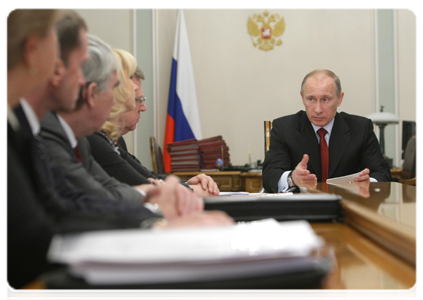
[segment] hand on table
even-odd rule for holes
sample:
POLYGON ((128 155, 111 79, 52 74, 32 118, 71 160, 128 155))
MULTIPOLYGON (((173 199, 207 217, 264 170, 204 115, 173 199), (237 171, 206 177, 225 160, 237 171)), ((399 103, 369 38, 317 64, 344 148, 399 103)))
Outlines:
POLYGON ((187 185, 188 184, 193 188, 195 192, 198 196, 203 197, 211 195, 215 195, 215 196, 219 195, 219 189, 216 183, 211 177, 204 174, 200 174, 193 177, 187 181, 187 185))
POLYGON ((193 213, 202 211, 204 208, 204 204, 201 198, 200 198, 193 192, 182 185, 177 177, 172 175, 167 177, 165 181, 158 186, 152 185, 154 188, 149 190, 145 201, 159 205, 161 211, 166 219, 170 221, 177 218, 187 216, 193 213))
POLYGON ((360 172, 358 177, 357 177, 353 180, 356 182, 370 182, 370 175, 369 177, 370 170, 366 168, 360 172))

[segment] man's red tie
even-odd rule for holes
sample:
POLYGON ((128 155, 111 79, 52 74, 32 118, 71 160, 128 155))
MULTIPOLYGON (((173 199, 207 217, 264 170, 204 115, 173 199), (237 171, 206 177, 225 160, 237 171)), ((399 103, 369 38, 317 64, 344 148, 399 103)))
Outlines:
POLYGON ((324 182, 325 183, 328 178, 329 160, 329 153, 327 144, 325 138, 325 134, 326 136, 327 132, 324 128, 320 128, 317 132, 319 134, 320 138, 320 148, 321 158, 322 178, 322 182, 324 182))
POLYGON ((81 162, 82 162, 81 152, 78 146, 77 145, 74 149, 75 154, 78 161, 81 162))

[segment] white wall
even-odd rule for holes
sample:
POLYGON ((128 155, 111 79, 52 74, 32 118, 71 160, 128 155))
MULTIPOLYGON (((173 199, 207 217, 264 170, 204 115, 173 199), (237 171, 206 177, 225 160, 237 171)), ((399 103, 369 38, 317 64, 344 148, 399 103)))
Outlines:
MULTIPOLYGON (((376 111, 376 63, 375 40, 375 10, 270 10, 269 13, 277 13, 285 18, 286 28, 282 38, 283 44, 273 50, 266 52, 259 50, 253 46, 247 31, 247 19, 254 14, 262 14, 264 10, 184 10, 189 36, 203 131, 203 138, 222 134, 230 148, 231 159, 234 164, 243 164, 248 162, 248 149, 250 144, 253 161, 264 157, 263 142, 263 120, 271 120, 280 116, 297 112, 302 106, 299 92, 302 79, 306 73, 317 68, 331 69, 340 76, 345 96, 344 101, 339 110, 364 116, 376 111)), ((157 11, 158 43, 157 53, 160 64, 158 68, 158 141, 163 141, 170 67, 176 17, 176 10, 161 10, 157 11)), ((412 113, 415 109, 415 56, 409 42, 414 38, 408 27, 415 28, 415 20, 406 12, 401 12, 398 21, 398 40, 401 56, 408 61, 399 68, 398 81, 402 95, 406 93, 408 97, 401 97, 401 107, 412 113)), ((403 110, 409 120, 413 116, 403 110)))
MULTIPOLYGON (((339 75, 345 93, 344 102, 338 110, 365 116, 376 110, 376 83, 375 10, 268 10, 273 14, 277 13, 285 18, 286 27, 285 32, 281 37, 283 44, 270 51, 264 52, 254 47, 247 31, 247 19, 254 14, 263 14, 264 9, 244 10, 191 10, 185 11, 192 56, 201 121, 204 138, 221 134, 229 145, 232 163, 241 164, 248 162, 248 147, 251 147, 252 160, 264 159, 263 120, 271 120, 280 116, 297 112, 302 106, 299 92, 302 79, 306 73, 316 68, 329 68, 339 75)), ((147 113, 155 114, 155 134, 159 143, 163 144, 170 74, 177 10, 161 9, 154 11, 155 85, 155 112, 151 103, 147 113)), ((416 96, 415 17, 410 11, 398 10, 397 15, 397 58, 398 106, 400 118, 415 121, 416 96)), ((116 47, 132 50, 131 10, 88 10, 83 13, 89 24, 91 31, 116 47)))
MULTIPOLYGON (((416 18, 413 12, 409 10, 399 10, 397 13, 397 49, 398 57, 397 61, 398 79, 398 115, 401 120, 411 120, 416 121, 416 41, 416 18)), ((397 128, 398 132, 398 142, 401 143, 402 139, 402 124, 397 128)))

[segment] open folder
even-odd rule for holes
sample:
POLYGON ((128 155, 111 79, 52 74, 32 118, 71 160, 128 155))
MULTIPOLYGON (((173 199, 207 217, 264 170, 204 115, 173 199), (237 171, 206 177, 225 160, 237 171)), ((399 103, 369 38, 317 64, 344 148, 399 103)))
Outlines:
POLYGON ((333 194, 325 194, 327 193, 315 194, 306 193, 294 194, 289 193, 287 194, 268 194, 237 196, 224 196, 205 198, 204 201, 206 210, 219 210, 224 211, 237 221, 248 221, 272 218, 279 221, 296 220, 305 220, 315 222, 338 220, 342 218, 341 196, 333 194))
POLYGON ((49 261, 69 265, 66 274, 54 274, 47 282, 47 286, 51 288, 218 288, 238 288, 252 279, 268 278, 270 281, 256 281, 257 287, 270 288, 295 288, 312 285, 317 285, 330 268, 329 260, 311 254, 323 246, 323 240, 316 235, 308 223, 303 221, 279 223, 271 219, 255 222, 251 222, 233 225, 208 228, 161 230, 142 231, 137 230, 104 231, 65 236, 56 236, 53 240, 48 255, 49 261))

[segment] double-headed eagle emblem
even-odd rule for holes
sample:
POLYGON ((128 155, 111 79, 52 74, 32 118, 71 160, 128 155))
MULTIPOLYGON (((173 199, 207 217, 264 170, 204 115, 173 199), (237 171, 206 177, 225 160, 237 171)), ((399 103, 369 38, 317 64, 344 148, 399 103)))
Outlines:
POLYGON ((285 29, 285 22, 284 18, 279 16, 279 14, 273 14, 269 15, 268 11, 264 11, 263 15, 259 15, 255 14, 253 16, 248 18, 248 32, 252 40, 255 47, 258 45, 260 49, 266 51, 274 49, 274 45, 278 46, 282 44, 282 40, 274 37, 279 37, 284 33, 285 29))

